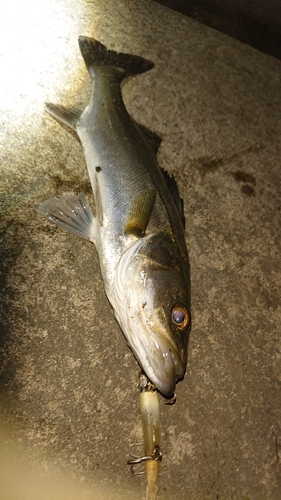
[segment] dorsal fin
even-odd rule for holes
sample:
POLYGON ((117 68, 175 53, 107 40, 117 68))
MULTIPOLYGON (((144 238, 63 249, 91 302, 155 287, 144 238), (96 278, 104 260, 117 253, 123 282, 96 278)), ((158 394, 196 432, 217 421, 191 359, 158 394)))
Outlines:
POLYGON ((183 200, 180 196, 177 184, 173 174, 171 176, 165 169, 161 168, 162 173, 168 188, 172 195, 179 213, 184 229, 185 229, 185 225, 184 206, 183 200))
POLYGON ((140 130, 144 137, 148 145, 150 146, 154 153, 156 155, 161 144, 162 140, 162 138, 158 136, 155 132, 153 132, 149 129, 143 125, 133 120, 133 121, 138 129, 140 130))

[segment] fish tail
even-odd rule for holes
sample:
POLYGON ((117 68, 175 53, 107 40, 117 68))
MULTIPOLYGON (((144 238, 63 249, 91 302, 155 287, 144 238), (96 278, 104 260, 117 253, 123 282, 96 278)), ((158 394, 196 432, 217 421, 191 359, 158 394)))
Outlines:
POLYGON ((120 81, 129 76, 143 73, 153 68, 154 64, 150 61, 138 56, 122 53, 107 49, 106 46, 95 39, 83 36, 79 36, 79 45, 81 53, 83 57, 89 73, 93 76, 93 69, 98 66, 110 66, 118 68, 120 71, 120 81))

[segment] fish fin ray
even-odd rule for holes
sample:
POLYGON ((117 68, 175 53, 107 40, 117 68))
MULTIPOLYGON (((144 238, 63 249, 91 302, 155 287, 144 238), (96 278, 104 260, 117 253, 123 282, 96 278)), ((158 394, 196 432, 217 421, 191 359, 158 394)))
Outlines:
POLYGON ((178 186, 173 174, 171 175, 164 169, 161 166, 161 170, 167 186, 169 190, 173 197, 176 207, 178 210, 182 223, 182 224, 185 229, 185 225, 184 206, 183 200, 180 196, 178 186))
POLYGON ((61 123, 65 125, 72 130, 76 132, 79 122, 82 111, 74 107, 72 108, 67 108, 63 106, 50 103, 45 103, 45 108, 48 113, 54 118, 61 123))
POLYGON ((121 53, 109 49, 100 42, 92 38, 83 36, 79 36, 79 47, 89 73, 92 75, 91 68, 95 66, 111 66, 119 68, 121 71, 119 77, 120 81, 129 76, 139 74, 147 71, 153 68, 155 66, 152 62, 141 57, 129 54, 121 53))
POLYGON ((124 230, 126 234, 134 234, 138 236, 144 234, 150 219, 155 202, 156 196, 156 191, 153 187, 147 191, 143 191, 134 197, 132 201, 126 221, 124 230))
POLYGON ((95 243, 96 229, 96 220, 88 203, 87 199, 83 193, 76 194, 72 193, 67 193, 67 194, 46 200, 38 206, 38 210, 48 219, 62 229, 94 243, 95 243))
POLYGON ((140 130, 149 146, 150 146, 156 156, 162 141, 162 138, 152 131, 143 125, 138 123, 134 120, 133 120, 137 128, 140 130))

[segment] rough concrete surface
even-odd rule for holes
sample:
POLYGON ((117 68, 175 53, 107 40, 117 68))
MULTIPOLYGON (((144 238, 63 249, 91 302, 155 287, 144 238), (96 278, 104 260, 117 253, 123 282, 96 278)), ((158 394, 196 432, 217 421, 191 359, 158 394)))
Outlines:
POLYGON ((0 500, 72 498, 144 498, 145 479, 132 477, 126 464, 128 446, 142 438, 136 383, 138 367, 115 320, 104 292, 95 247, 50 225, 34 208, 46 197, 68 191, 82 191, 92 197, 80 143, 44 113, 44 101, 68 104, 87 103, 91 83, 77 45, 78 34, 92 36, 114 49, 143 56, 155 62, 155 69, 128 82, 123 93, 131 116, 163 138, 158 156, 160 165, 175 175, 185 203, 186 237, 191 260, 193 325, 189 348, 189 360, 186 378, 178 384, 176 405, 168 406, 161 402, 163 462, 161 466, 159 499, 227 499, 252 500, 281 498, 280 463, 280 378, 281 188, 281 62, 147 0, 113 1, 53 1, 26 3, 15 0, 1 7, 1 126, 0 132, 1 150, 1 330, 0 345, 3 436, 1 442, 18 450, 19 462, 10 473, 15 481, 9 481, 2 464, 7 462, 6 448, 1 447, 0 500), (28 456, 45 481, 33 495, 29 489, 37 483, 19 480, 28 456), (54 476, 64 478, 57 491, 54 476), (12 488, 20 481, 18 492, 12 488))

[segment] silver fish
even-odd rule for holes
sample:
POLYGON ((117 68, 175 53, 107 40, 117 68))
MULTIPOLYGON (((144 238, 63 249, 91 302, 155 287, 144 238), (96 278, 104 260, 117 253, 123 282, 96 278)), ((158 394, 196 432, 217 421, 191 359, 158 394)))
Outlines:
POLYGON ((80 36, 79 43, 81 52, 93 81, 92 92, 89 103, 83 112, 50 104, 46 105, 48 112, 58 120, 77 132, 83 147, 95 202, 95 217, 84 195, 71 193, 45 201, 38 207, 45 216, 60 227, 94 243, 98 253, 106 294, 114 310, 115 316, 137 360, 147 376, 163 395, 170 396, 174 393, 176 382, 184 376, 187 362, 187 349, 190 326, 190 285, 189 262, 184 233, 183 204, 174 178, 169 176, 157 163, 156 152, 159 141, 143 127, 139 126, 127 112, 122 98, 121 83, 126 77, 142 73, 151 69, 154 64, 140 57, 111 51, 94 39, 80 36))

